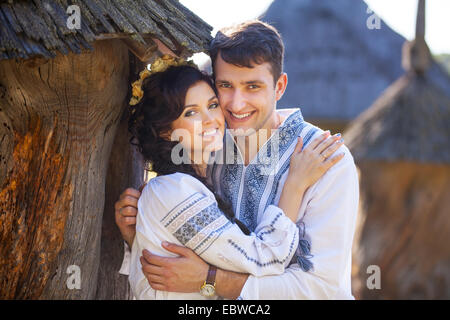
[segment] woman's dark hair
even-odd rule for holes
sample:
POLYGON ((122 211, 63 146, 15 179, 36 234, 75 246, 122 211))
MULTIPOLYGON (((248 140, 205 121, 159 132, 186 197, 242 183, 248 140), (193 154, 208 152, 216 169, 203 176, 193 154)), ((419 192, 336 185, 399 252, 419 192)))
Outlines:
POLYGON ((236 218, 230 205, 219 196, 207 182, 205 178, 198 175, 193 166, 185 163, 175 164, 171 157, 173 147, 177 145, 179 141, 169 141, 160 136, 170 131, 172 122, 176 120, 184 111, 185 99, 188 89, 200 81, 206 82, 218 95, 211 77, 192 66, 186 65, 184 66, 172 66, 163 72, 157 72, 144 79, 142 86, 144 94, 140 102, 132 107, 128 129, 132 136, 130 142, 137 146, 147 164, 151 164, 145 169, 153 171, 159 176, 180 172, 193 176, 202 182, 214 195, 217 201, 219 209, 226 215, 228 219, 237 224, 246 235, 250 234, 248 228, 236 218))

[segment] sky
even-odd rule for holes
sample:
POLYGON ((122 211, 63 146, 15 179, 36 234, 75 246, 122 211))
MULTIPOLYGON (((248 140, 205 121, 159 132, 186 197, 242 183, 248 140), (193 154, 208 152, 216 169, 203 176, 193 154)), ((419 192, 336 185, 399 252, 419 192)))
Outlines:
MULTIPOLYGON (((221 28, 231 24, 236 23, 257 17, 266 10, 273 0, 180 0, 180 2, 194 12, 214 28, 213 35, 221 28)), ((375 13, 387 24, 394 30, 406 38, 410 40, 414 38, 417 7, 417 0, 364 0, 375 13)), ((450 53, 450 0, 426 0, 426 40, 433 54, 450 53)), ((195 63, 201 63, 206 58, 202 53, 194 57, 195 63)))

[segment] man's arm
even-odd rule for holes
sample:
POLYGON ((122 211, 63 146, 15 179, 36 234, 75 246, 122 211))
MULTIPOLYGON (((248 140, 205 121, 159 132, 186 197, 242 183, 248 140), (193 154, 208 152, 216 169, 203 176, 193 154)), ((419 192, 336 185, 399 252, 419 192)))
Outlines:
MULTIPOLYGON (((167 250, 178 255, 180 257, 163 257, 153 254, 145 249, 140 260, 142 266, 142 270, 152 288, 156 290, 174 292, 198 292, 206 279, 209 267, 207 263, 194 253, 191 249, 171 243, 163 242, 162 247, 167 250)), ((247 274, 223 270, 218 268, 216 275, 216 293, 220 296, 229 299, 236 299, 239 295, 249 275, 247 274)))
POLYGON ((359 195, 358 175, 351 155, 346 147, 342 147, 346 153, 344 158, 332 168, 312 188, 309 195, 304 198, 309 200, 302 207, 301 212, 306 212, 303 218, 306 228, 306 234, 311 240, 311 252, 313 256, 310 260, 313 264, 313 269, 306 273, 296 264, 290 266, 282 275, 276 276, 254 277, 250 275, 239 295, 244 299, 351 299, 351 261, 352 245, 355 229, 359 195))
MULTIPOLYGON (((355 165, 348 149, 344 147, 346 154, 344 158, 332 168, 308 191, 310 195, 302 206, 301 212, 306 212, 303 221, 306 226, 306 233, 311 239, 311 247, 313 270, 305 273, 299 266, 295 264, 286 269, 284 274, 271 276, 257 277, 221 270, 217 272, 216 286, 217 292, 220 296, 232 299, 240 296, 245 299, 330 299, 335 298, 340 287, 345 291, 343 298, 351 298, 350 280, 351 266, 351 250, 355 226, 359 194, 358 179, 355 165)), ((171 271, 180 275, 180 281, 172 283, 169 291, 184 291, 183 277, 184 263, 179 260, 171 260, 171 271)), ((191 272, 198 267, 204 270, 204 263, 199 257, 196 263, 190 265, 191 272)), ((152 265, 166 267, 155 256, 152 261, 152 265)), ((162 280, 170 282, 170 275, 159 275, 162 280)), ((167 250, 175 252, 177 246, 171 245, 167 250)), ((198 278, 195 283, 203 283, 204 279, 198 278)))

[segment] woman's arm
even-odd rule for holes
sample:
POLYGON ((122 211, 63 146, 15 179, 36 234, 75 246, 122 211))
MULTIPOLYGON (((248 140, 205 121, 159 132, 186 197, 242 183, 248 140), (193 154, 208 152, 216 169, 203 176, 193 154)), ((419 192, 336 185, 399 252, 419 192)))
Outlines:
POLYGON ((298 228, 291 220, 284 215, 281 209, 272 205, 268 206, 264 215, 264 219, 260 222, 256 231, 248 236, 243 233, 236 224, 231 223, 219 209, 212 193, 198 180, 186 175, 178 174, 158 178, 149 184, 143 192, 138 204, 139 213, 136 226, 137 234, 133 247, 130 277, 132 286, 136 296, 141 296, 144 291, 152 295, 156 294, 146 287, 145 278, 142 273, 139 258, 143 249, 147 249, 156 255, 170 257, 174 255, 161 247, 162 240, 187 247, 192 250, 204 260, 223 269, 260 276, 272 274, 281 274, 292 258, 298 245, 298 228), (138 278, 132 273, 139 273, 138 278))
POLYGON ((301 137, 298 138, 299 140, 291 157, 289 173, 281 194, 278 206, 294 223, 298 221, 298 214, 303 200, 303 196, 307 189, 315 183, 335 164, 343 158, 343 153, 331 158, 329 157, 344 143, 339 134, 331 136, 329 136, 329 131, 327 131, 311 142, 306 148, 302 150, 303 143, 301 137))

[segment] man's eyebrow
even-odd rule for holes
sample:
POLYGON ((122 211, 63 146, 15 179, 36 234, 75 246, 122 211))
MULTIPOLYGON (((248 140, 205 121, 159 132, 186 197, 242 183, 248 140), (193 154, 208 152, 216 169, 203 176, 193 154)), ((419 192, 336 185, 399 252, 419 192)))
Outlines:
MULTIPOLYGON (((245 85, 254 84, 258 84, 262 85, 265 84, 263 81, 259 80, 251 80, 247 81, 243 81, 239 83, 242 84, 247 84, 245 85)), ((214 82, 219 83, 230 83, 230 81, 224 80, 217 80, 214 82)))
POLYGON ((242 84, 264 84, 264 82, 259 80, 249 80, 251 81, 246 81, 240 83, 242 84))

